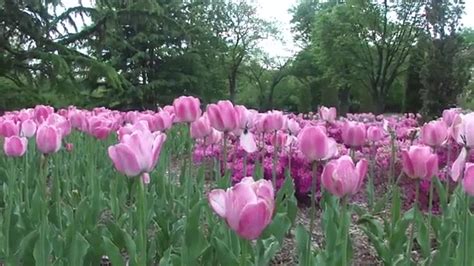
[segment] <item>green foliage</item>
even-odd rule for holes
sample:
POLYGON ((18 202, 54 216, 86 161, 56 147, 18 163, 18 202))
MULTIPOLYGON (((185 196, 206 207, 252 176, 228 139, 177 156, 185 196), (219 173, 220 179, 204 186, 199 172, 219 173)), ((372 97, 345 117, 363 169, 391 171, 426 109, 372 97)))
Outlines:
POLYGON ((462 92, 464 87, 467 85, 470 78, 470 68, 473 64, 472 49, 472 45, 467 40, 472 39, 466 31, 466 40, 464 38, 460 31, 460 21, 463 10, 463 5, 455 3, 443 3, 434 1, 427 7, 427 22, 434 31, 428 36, 426 48, 426 54, 423 67, 421 71, 422 82, 424 87, 422 92, 423 102, 423 107, 422 111, 427 119, 440 115, 443 109, 456 104, 458 95, 462 92))

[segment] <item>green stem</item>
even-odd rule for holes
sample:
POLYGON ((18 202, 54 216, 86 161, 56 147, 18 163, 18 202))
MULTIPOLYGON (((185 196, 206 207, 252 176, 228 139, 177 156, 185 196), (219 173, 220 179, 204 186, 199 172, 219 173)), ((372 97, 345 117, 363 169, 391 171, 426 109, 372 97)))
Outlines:
POLYGON ((463 265, 465 266, 470 265, 469 258, 467 258, 471 256, 468 256, 469 252, 469 239, 468 241, 469 235, 469 221, 470 205, 469 196, 466 192, 465 195, 465 203, 466 207, 464 217, 464 233, 463 231, 464 239, 464 243, 463 250, 464 248, 463 257, 463 265))
POLYGON ((415 224, 416 224, 418 209, 419 190, 420 182, 419 180, 416 180, 416 187, 414 207, 414 217, 412 225, 412 230, 411 230, 408 244, 406 254, 407 258, 410 259, 411 257, 412 244, 414 239, 415 224))
MULTIPOLYGON (((312 177, 311 194, 311 198, 310 219, 310 225, 309 230, 310 238, 308 242, 307 253, 309 257, 311 253, 312 234, 314 226, 315 214, 316 206, 315 202, 316 198, 315 196, 316 192, 317 170, 318 166, 318 161, 314 161, 312 165, 312 177)), ((308 261, 310 261, 309 259, 308 257, 308 261)))
MULTIPOLYGON (((428 259, 428 264, 426 265, 431 265, 431 241, 430 237, 431 227, 432 211, 433 199, 433 193, 434 181, 430 179, 429 199, 428 216, 428 230, 427 228, 428 235, 427 233, 428 241, 428 252, 429 250, 428 259)), ((437 177, 432 177, 435 178, 437 177)))
POLYGON ((246 266, 247 264, 247 253, 248 253, 246 240, 243 240, 241 247, 240 265, 241 266, 246 266))
POLYGON ((349 225, 347 221, 347 214, 346 216, 347 208, 347 198, 345 195, 341 200, 341 221, 343 225, 341 230, 343 230, 343 235, 342 233, 343 238, 342 255, 342 265, 344 266, 348 266, 347 253, 348 238, 349 232, 349 225))
POLYGON ((374 185, 373 180, 375 173, 375 152, 374 148, 375 143, 372 143, 370 153, 370 159, 369 168, 370 168, 369 172, 367 188, 367 195, 369 207, 372 211, 374 204, 374 185))
POLYGON ((138 217, 138 232, 139 236, 138 247, 138 255, 139 265, 147 265, 147 246, 146 229, 147 231, 146 222, 146 204, 145 191, 144 184, 141 177, 136 178, 138 193, 137 201, 138 217))
POLYGON ((392 189, 393 182, 394 176, 395 157, 396 150, 395 147, 395 137, 393 133, 391 133, 391 153, 390 164, 389 183, 389 188, 392 189))

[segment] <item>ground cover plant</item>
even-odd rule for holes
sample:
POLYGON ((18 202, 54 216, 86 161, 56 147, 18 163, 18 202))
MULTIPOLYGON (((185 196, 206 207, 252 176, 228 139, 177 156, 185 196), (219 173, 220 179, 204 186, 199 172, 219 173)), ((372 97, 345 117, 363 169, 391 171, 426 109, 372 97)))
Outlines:
POLYGON ((474 114, 458 109, 446 109, 441 118, 425 123, 415 114, 397 115, 349 114, 339 118, 335 108, 321 107, 316 114, 290 114, 275 110, 263 113, 224 100, 202 107, 198 98, 184 96, 174 99, 173 104, 157 110, 120 112, 103 108, 88 110, 71 107, 57 110, 43 105, 5 113, 0 119, 0 130, 4 153, 0 159, 0 263, 11 265, 269 265, 292 237, 295 244, 294 265, 354 265, 354 246, 349 229, 355 226, 363 232, 376 252, 377 262, 386 265, 471 265, 474 260, 468 249, 474 242, 471 232, 474 222, 470 209, 474 188, 474 167, 471 149, 474 145, 474 114), (297 213, 309 208, 309 225, 298 222, 297 213), (323 241, 314 237, 314 230, 321 230, 323 241))

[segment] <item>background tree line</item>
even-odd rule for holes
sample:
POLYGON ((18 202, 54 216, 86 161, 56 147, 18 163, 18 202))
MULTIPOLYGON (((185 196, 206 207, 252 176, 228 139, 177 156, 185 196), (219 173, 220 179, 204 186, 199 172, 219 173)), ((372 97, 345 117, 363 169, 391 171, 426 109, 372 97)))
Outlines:
POLYGON ((149 108, 170 103, 174 97, 184 94, 199 96, 204 103, 226 98, 238 103, 262 110, 275 108, 298 112, 314 111, 318 105, 337 106, 341 112, 374 111, 378 113, 389 112, 420 111, 429 116, 438 114, 445 107, 458 104, 473 108, 471 77, 473 61, 474 31, 463 28, 460 22, 464 6, 447 0, 408 1, 396 5, 387 0, 375 2, 366 0, 301 0, 289 11, 293 14, 292 29, 295 41, 302 49, 291 58, 269 56, 258 45, 261 40, 279 36, 278 27, 272 22, 258 17, 255 4, 242 0, 96 0, 91 7, 80 4, 64 7, 62 0, 0 0, 0 103, 3 110, 45 103, 60 107, 72 104, 87 107, 99 105, 122 109, 149 108))

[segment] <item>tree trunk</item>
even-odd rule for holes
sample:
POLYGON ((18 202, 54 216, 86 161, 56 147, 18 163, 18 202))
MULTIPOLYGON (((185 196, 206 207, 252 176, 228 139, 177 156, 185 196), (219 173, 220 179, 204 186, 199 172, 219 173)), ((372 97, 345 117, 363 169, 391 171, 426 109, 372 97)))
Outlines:
POLYGON ((229 83, 229 100, 233 103, 235 102, 236 90, 236 76, 234 75, 230 75, 228 79, 229 83))
POLYGON ((375 106, 375 113, 378 114, 383 114, 385 111, 386 104, 385 99, 386 98, 381 95, 377 95, 379 96, 374 99, 376 99, 375 106))

